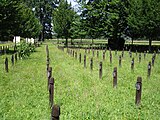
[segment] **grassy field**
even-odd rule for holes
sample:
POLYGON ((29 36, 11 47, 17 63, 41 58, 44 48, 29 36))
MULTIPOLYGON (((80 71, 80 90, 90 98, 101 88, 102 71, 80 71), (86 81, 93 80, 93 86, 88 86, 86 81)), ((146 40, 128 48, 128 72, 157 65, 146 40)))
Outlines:
MULTIPOLYGON (((133 44, 138 45, 149 45, 149 41, 145 40, 135 40, 134 39, 133 44)), ((101 43, 106 44, 108 43, 108 40, 104 39, 94 39, 93 42, 94 40, 94 44, 103 44, 101 43)), ((91 44, 92 42, 92 40, 90 39, 82 39, 82 43, 85 44, 91 44)), ((53 40, 49 40, 55 42, 56 44, 59 40, 60 44, 61 42, 65 42, 65 39, 61 39, 57 40, 58 39, 51 39, 53 40)), ((160 41, 152 41, 152 45, 160 45, 160 41)), ((76 39, 72 41, 75 43, 81 43, 81 40, 80 39, 76 39)), ((131 46, 132 42, 131 40, 127 40, 126 39, 125 44, 130 44, 131 46)), ((68 42, 70 43, 71 41, 69 38, 68 42)))
MULTIPOLYGON (((54 68, 52 74, 55 79, 55 103, 60 105, 61 109, 61 113, 60 118, 62 120, 134 120, 138 119, 145 120, 158 120, 160 117, 160 73, 160 55, 156 57, 155 65, 152 69, 152 71, 150 79, 147 78, 147 67, 148 63, 151 59, 152 55, 148 53, 144 61, 143 54, 141 63, 138 62, 138 54, 133 53, 135 60, 135 68, 132 72, 130 68, 131 59, 129 56, 128 52, 125 52, 121 67, 118 66, 118 56, 122 53, 119 51, 117 56, 112 50, 113 61, 110 65, 109 58, 109 51, 106 52, 106 59, 107 60, 102 60, 102 52, 104 51, 99 51, 99 58, 96 57, 96 51, 93 60, 94 64, 93 67, 93 71, 91 72, 89 64, 90 64, 90 58, 92 58, 92 53, 87 53, 87 68, 83 68, 83 55, 85 54, 84 50, 75 50, 78 54, 81 53, 82 55, 82 63, 79 63, 78 59, 72 57, 65 52, 58 50, 56 46, 49 43, 50 60, 50 66, 54 68), (135 106, 135 85, 138 76, 142 76, 142 98, 140 107, 135 106), (115 66, 118 70, 118 84, 117 88, 113 88, 113 82, 112 73, 115 66), (103 61, 103 74, 102 79, 99 79, 98 71, 99 69, 99 61, 103 61)), ((9 65, 9 73, 5 73, 4 68, 4 60, 5 56, 0 57, 0 104, 0 119, 9 120, 17 120, 21 119, 26 120, 31 119, 44 120, 48 120, 50 117, 50 113, 48 101, 47 83, 46 74, 46 58, 45 45, 41 45, 43 47, 37 48, 37 52, 33 53, 29 59, 23 60, 18 61, 14 66, 9 65)))

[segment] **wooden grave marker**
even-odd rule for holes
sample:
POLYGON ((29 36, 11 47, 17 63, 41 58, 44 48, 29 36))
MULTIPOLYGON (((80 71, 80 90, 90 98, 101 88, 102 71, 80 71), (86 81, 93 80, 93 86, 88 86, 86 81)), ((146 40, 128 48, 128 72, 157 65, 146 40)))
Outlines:
POLYGON ((6 72, 9 72, 8 65, 8 58, 6 56, 5 63, 5 68, 6 72))
POLYGON ((99 67, 99 78, 102 79, 102 62, 100 62, 99 67))
POLYGON ((141 77, 137 77, 137 81, 135 85, 136 89, 136 93, 135 102, 136 105, 140 105, 141 100, 142 88, 142 78, 141 77))
POLYGON ((51 120, 60 120, 60 106, 58 105, 53 105, 52 108, 51 116, 51 120))
POLYGON ((114 88, 117 87, 117 67, 114 67, 113 74, 113 86, 114 88))

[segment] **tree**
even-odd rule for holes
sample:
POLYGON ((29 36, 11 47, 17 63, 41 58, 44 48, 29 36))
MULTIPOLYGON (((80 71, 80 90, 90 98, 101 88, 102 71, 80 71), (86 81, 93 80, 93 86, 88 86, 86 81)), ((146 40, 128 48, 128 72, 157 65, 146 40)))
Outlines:
POLYGON ((149 51, 151 51, 151 46, 152 40, 158 38, 160 34, 160 1, 158 0, 131 0, 129 6, 130 4, 129 10, 128 23, 129 27, 132 32, 131 36, 135 37, 136 34, 136 37, 142 38, 146 37, 149 41, 149 51))
POLYGON ((119 0, 112 0, 110 1, 109 1, 107 6, 106 7, 106 11, 107 27, 106 36, 109 38, 108 43, 109 41, 109 46, 114 49, 119 49, 123 48, 124 44, 124 38, 121 37, 125 34, 127 26, 127 15, 128 17, 127 10, 126 12, 128 6, 128 2, 127 1, 119 0))
POLYGON ((82 4, 83 12, 82 10, 81 17, 81 25, 82 23, 83 28, 86 32, 89 37, 92 38, 92 42, 93 44, 93 39, 97 38, 102 35, 103 29, 104 31, 103 27, 104 27, 102 23, 103 23, 103 18, 104 12, 103 13, 104 5, 103 3, 105 3, 101 0, 96 0, 92 1, 90 0, 87 2, 82 4))
POLYGON ((57 8, 59 1, 57 0, 37 0, 39 1, 35 0, 23 0, 27 5, 29 7, 32 9, 35 15, 39 20, 42 25, 43 26, 41 30, 41 34, 39 36, 39 40, 45 41, 44 40, 44 38, 52 38, 53 33, 52 18, 53 20, 52 15, 52 14, 55 8, 57 8))
POLYGON ((13 36, 18 35, 22 37, 37 37, 40 32, 41 26, 38 20, 34 15, 32 12, 25 4, 15 0, 3 0, 1 1, 0 2, 0 27, 1 25, 0 32, 0 39, 3 40, 12 40, 13 36))
POLYGON ((57 9, 55 9, 55 11, 53 13, 53 19, 54 31, 59 35, 57 36, 61 36, 65 38, 66 40, 65 45, 68 46, 68 39, 71 35, 70 30, 72 21, 74 17, 75 13, 72 7, 71 8, 71 4, 68 4, 68 2, 64 0, 61 0, 59 5, 57 9))

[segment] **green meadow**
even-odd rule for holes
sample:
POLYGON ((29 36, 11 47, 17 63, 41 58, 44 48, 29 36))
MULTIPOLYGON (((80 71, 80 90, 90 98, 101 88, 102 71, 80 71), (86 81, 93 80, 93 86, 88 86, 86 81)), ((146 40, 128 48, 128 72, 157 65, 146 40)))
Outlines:
POLYGON ((63 51, 58 49, 56 45, 52 44, 50 41, 37 48, 35 52, 27 59, 17 61, 13 67, 11 64, 10 55, 0 55, 0 120, 46 120, 50 119, 49 96, 47 89, 46 59, 46 45, 48 44, 49 49, 50 65, 52 68, 52 75, 55 80, 55 86, 54 103, 60 105, 61 110, 60 119, 63 120, 138 120, 136 119, 145 120, 158 120, 160 117, 160 69, 160 57, 157 53, 154 67, 152 67, 151 76, 149 79, 147 76, 147 70, 148 62, 151 61, 152 54, 147 53, 145 60, 142 52, 142 58, 140 64, 138 58, 140 54, 132 53, 132 57, 134 57, 135 61, 134 71, 131 70, 131 62, 132 58, 129 57, 128 51, 125 51, 122 60, 122 65, 120 68, 118 59, 122 52, 123 51, 118 51, 116 56, 115 51, 112 51, 112 63, 110 63, 109 51, 107 49, 104 61, 102 55, 104 50, 99 50, 99 54, 98 58, 96 49, 93 56, 92 51, 85 53, 85 50, 81 49, 72 49, 72 51, 77 52, 77 58, 73 57, 73 55, 68 55, 66 47, 63 51), (140 106, 135 106, 135 96, 136 90, 135 85, 138 76, 142 76, 142 97, 140 106), (118 74, 117 72, 118 80, 117 88, 113 88, 113 68, 117 66, 118 74), (9 58, 9 73, 6 73, 4 67, 4 61, 6 56, 9 58), (103 61, 102 79, 99 79, 99 63, 103 61), (84 69, 83 60, 84 53, 87 57, 87 67, 84 69), (93 57, 93 71, 90 70, 90 59, 93 57), (79 53, 82 53, 82 62, 79 64, 79 53))

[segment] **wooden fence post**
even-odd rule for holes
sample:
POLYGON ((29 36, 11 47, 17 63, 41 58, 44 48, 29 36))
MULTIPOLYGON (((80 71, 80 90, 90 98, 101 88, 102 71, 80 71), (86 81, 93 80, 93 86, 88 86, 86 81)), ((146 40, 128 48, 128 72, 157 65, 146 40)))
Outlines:
POLYGON ((121 68, 121 54, 119 57, 119 65, 121 68))
POLYGON ((51 120, 60 120, 60 106, 56 105, 53 105, 51 115, 51 120))
POLYGON ((93 69, 93 58, 91 58, 90 63, 90 68, 92 72, 93 69))
POLYGON ((8 67, 8 58, 6 56, 5 63, 5 68, 6 72, 9 72, 8 67))
POLYGON ((148 77, 150 77, 151 73, 151 62, 149 62, 148 67, 148 77))
POLYGON ((131 70, 134 70, 134 58, 132 58, 131 65, 131 70))
POLYGON ((99 78, 102 79, 102 62, 100 62, 99 69, 99 78))
POLYGON ((113 86, 114 88, 117 87, 117 67, 114 67, 113 74, 113 86))
POLYGON ((138 105, 139 105, 141 101, 141 97, 142 87, 142 78, 141 77, 137 77, 137 82, 135 86, 136 87, 136 91, 135 104, 138 105))
POLYGON ((50 107, 52 107, 54 103, 54 78, 52 78, 54 77, 50 78, 49 83, 49 99, 50 107))

